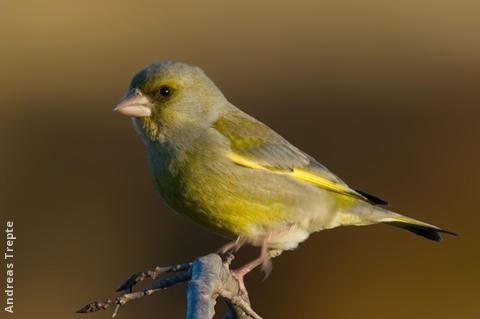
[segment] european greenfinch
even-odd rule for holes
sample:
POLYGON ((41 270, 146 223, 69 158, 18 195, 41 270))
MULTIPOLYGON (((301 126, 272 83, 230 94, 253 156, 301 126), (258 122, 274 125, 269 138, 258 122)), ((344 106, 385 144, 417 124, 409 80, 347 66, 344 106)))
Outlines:
POLYGON ((233 240, 223 248, 223 252, 246 243, 263 248, 260 257, 240 268, 235 274, 244 291, 243 276, 259 264, 269 265, 269 259, 280 254, 284 250, 291 250, 308 238, 311 233, 346 225, 367 225, 381 223, 400 227, 435 241, 441 241, 440 233, 452 233, 435 226, 392 212, 380 206, 388 204, 379 198, 353 189, 309 155, 301 151, 264 124, 240 110, 227 100, 222 93, 200 68, 176 62, 166 61, 152 64, 133 76, 127 95, 118 103, 115 110, 132 118, 133 124, 147 149, 149 165, 153 182, 158 193, 171 210, 190 219, 208 229, 233 240))

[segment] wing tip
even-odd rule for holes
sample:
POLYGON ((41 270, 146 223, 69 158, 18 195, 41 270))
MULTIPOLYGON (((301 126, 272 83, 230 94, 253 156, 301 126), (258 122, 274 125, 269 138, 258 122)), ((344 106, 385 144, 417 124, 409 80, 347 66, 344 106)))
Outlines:
POLYGON ((383 206, 389 206, 389 202, 386 201, 380 198, 369 194, 358 190, 355 190, 355 191, 370 202, 371 204, 383 206))

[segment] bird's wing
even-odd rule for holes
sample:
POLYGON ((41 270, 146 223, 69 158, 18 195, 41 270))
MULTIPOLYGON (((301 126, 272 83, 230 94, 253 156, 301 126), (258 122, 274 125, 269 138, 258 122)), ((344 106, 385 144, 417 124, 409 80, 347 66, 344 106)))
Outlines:
POLYGON ((372 195, 354 190, 320 163, 288 142, 278 134, 262 123, 243 113, 233 113, 220 118, 213 124, 213 128, 230 141, 230 150, 227 155, 230 160, 239 165, 253 169, 264 170, 277 174, 286 175, 299 180, 313 184, 330 191, 361 199, 376 205, 384 205, 388 203, 372 195))

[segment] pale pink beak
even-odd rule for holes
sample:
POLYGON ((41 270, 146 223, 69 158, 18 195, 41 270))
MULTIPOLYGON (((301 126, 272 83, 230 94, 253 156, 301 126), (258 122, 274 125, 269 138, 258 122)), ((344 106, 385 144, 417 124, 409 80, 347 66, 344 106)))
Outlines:
POLYGON ((152 111, 152 104, 147 97, 143 96, 139 91, 132 87, 127 93, 119 102, 115 107, 114 110, 119 112, 127 116, 134 117, 147 117, 151 115, 152 111))

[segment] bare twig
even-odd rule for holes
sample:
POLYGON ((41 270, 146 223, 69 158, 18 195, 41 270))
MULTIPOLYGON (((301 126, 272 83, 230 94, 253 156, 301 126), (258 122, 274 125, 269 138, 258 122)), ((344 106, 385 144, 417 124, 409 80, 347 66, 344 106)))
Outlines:
POLYGON ((188 272, 175 275, 171 277, 162 279, 161 281, 142 290, 137 292, 124 294, 116 299, 116 306, 114 312, 112 316, 114 319, 120 307, 129 301, 141 298, 146 295, 150 295, 160 290, 165 289, 179 283, 188 281, 191 277, 191 273, 189 270, 188 272))
POLYGON ((144 297, 142 296, 150 295, 160 290, 168 288, 178 283, 184 282, 188 281, 191 277, 190 271, 175 275, 171 277, 165 278, 157 283, 137 292, 123 294, 115 299, 108 299, 101 301, 96 301, 89 304, 78 310, 77 313, 85 313, 108 309, 114 305, 116 306, 114 311, 113 318, 117 314, 119 307, 132 300, 138 299, 144 297))
POLYGON ((116 290, 126 292, 114 300, 110 299, 92 302, 81 309, 77 313, 85 313, 108 309, 115 305, 113 317, 116 316, 120 307, 130 301, 144 297, 182 282, 188 282, 186 289, 187 301, 187 319, 198 319, 213 318, 216 300, 219 296, 227 305, 228 313, 224 318, 251 319, 261 319, 261 317, 253 311, 248 300, 242 298, 237 280, 233 277, 229 268, 230 264, 234 258, 233 254, 226 254, 223 259, 217 254, 211 254, 198 258, 192 263, 180 264, 167 267, 156 267, 152 270, 141 272, 133 275, 116 290), (133 286, 146 278, 155 279, 159 274, 182 272, 166 278, 142 290, 135 292, 131 292, 133 286))
POLYGON ((142 281, 146 278, 150 278, 154 281, 158 275, 162 274, 175 272, 186 271, 191 267, 192 263, 185 263, 183 264, 179 264, 171 266, 165 267, 156 266, 154 269, 141 272, 134 274, 128 279, 120 285, 120 287, 115 291, 119 292, 120 291, 131 292, 133 286, 142 281))

